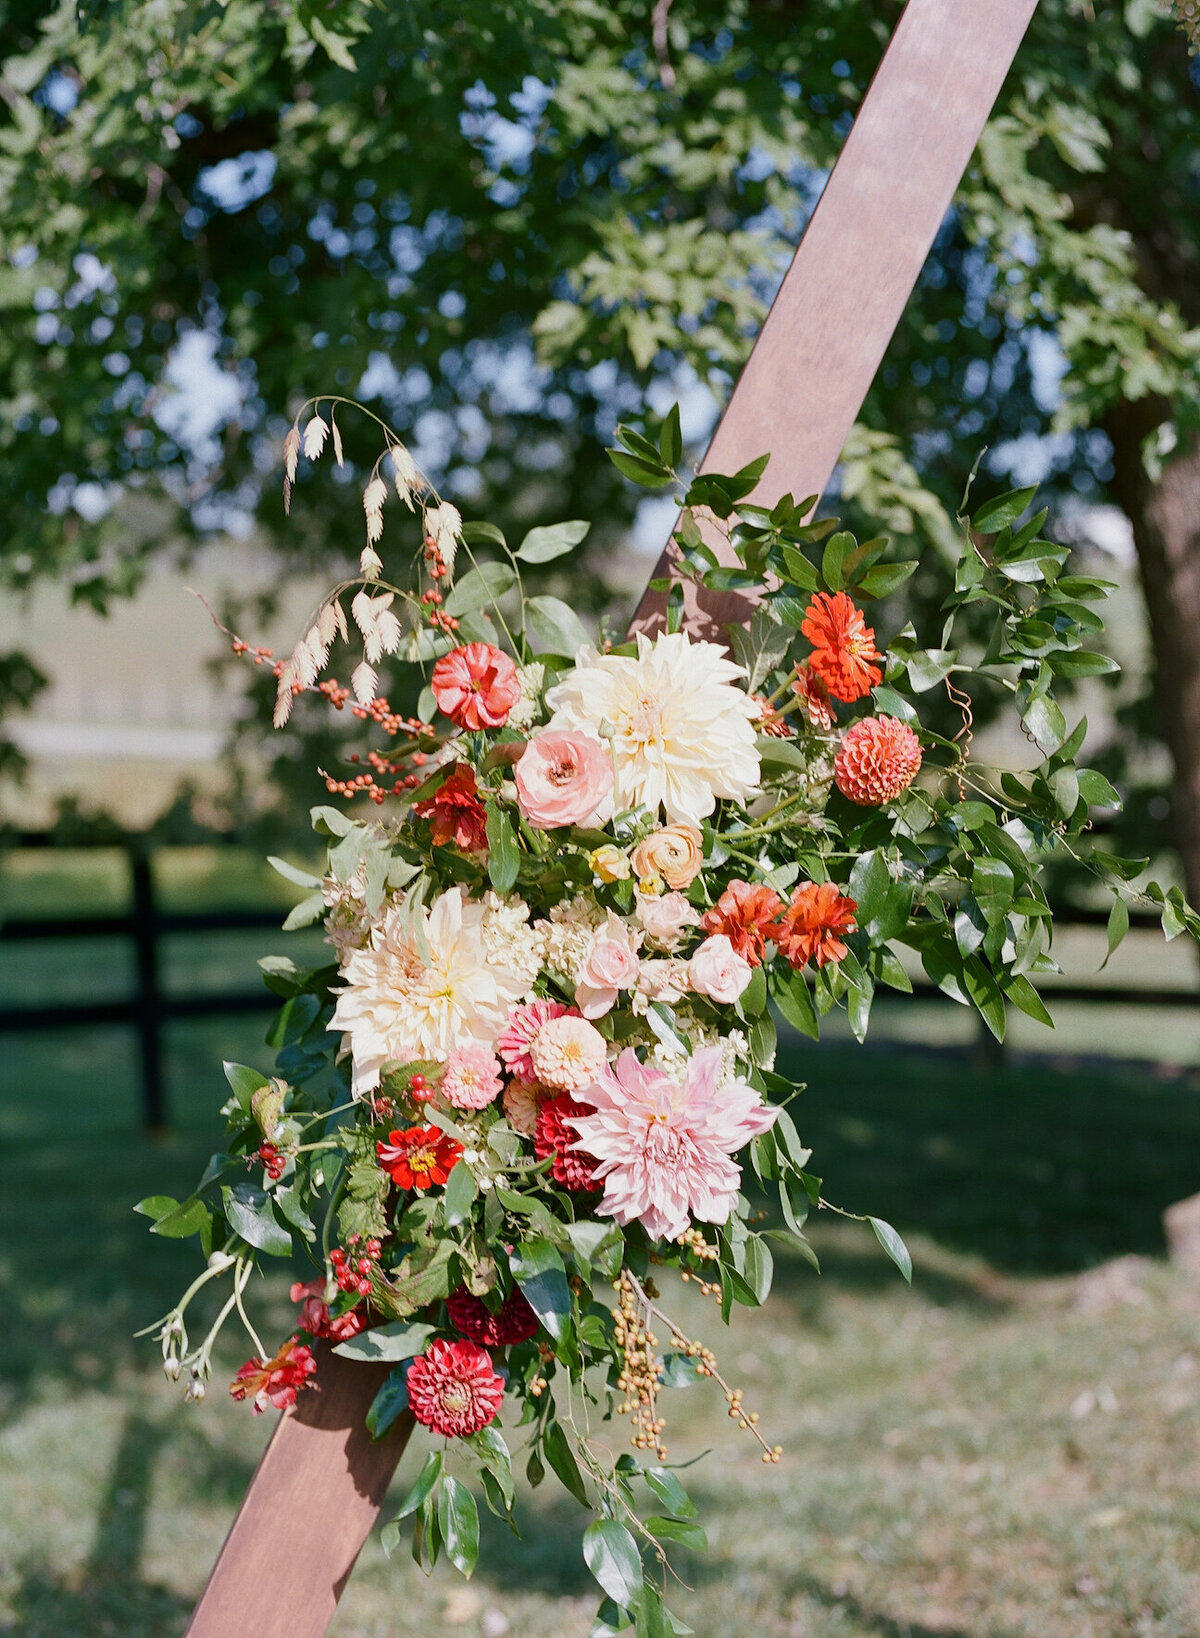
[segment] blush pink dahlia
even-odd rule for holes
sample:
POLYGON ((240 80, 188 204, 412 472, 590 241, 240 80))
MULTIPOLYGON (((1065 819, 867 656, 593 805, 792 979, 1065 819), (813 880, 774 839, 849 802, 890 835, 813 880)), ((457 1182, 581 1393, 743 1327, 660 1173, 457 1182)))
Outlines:
POLYGON ((461 1109, 482 1109, 500 1095, 503 1085, 500 1074, 500 1065, 495 1055, 484 1046, 473 1044, 454 1050, 449 1056, 440 1089, 442 1095, 453 1107, 461 1109))
POLYGON ((484 1348, 468 1340, 451 1341, 436 1339, 425 1353, 412 1361, 406 1378, 410 1409, 416 1420, 442 1436, 469 1437, 493 1421, 501 1407, 505 1381, 493 1370, 490 1356, 484 1348))
POLYGON ((727 1221, 734 1207, 742 1173, 731 1156, 773 1124, 778 1110, 763 1104, 759 1092, 740 1079, 720 1085, 722 1050, 716 1045, 696 1052, 689 1062, 683 1088, 654 1066, 641 1063, 629 1048, 586 1091, 586 1102, 595 1109, 564 1117, 579 1135, 576 1147, 595 1157, 595 1175, 605 1191, 597 1210, 624 1225, 638 1219, 652 1238, 674 1238, 686 1232, 691 1219, 719 1224, 727 1221))
POLYGON ((496 1051, 510 1074, 522 1081, 533 1081, 537 1078, 531 1061, 530 1050, 534 1039, 547 1022, 567 1015, 571 1009, 559 1002, 539 999, 512 1009, 503 1029, 496 1039, 496 1051))

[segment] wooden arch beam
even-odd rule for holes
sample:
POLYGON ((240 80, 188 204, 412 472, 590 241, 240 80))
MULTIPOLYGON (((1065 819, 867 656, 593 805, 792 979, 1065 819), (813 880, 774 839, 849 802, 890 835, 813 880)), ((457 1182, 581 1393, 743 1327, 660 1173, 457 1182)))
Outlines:
MULTIPOLYGON (((755 493, 759 503, 823 492, 1035 8, 1036 0, 909 0, 700 469, 731 472, 768 449, 772 463, 755 493)), ((284 1413, 254 1476, 186 1633, 193 1638, 322 1638, 412 1429, 405 1420, 379 1444, 369 1440, 362 1421, 382 1377, 379 1368, 344 1361, 322 1348, 318 1390, 284 1413)), ((743 617, 745 604, 705 595, 688 613, 697 627, 743 617)), ((663 598, 648 592, 637 610, 634 626, 649 629, 661 621, 663 598)), ((656 572, 669 568, 669 548, 656 572)))

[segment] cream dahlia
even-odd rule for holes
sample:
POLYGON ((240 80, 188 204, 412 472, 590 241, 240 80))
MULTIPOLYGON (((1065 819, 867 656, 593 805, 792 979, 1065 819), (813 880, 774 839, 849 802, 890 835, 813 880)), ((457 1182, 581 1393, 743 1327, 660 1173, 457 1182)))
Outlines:
POLYGON ((393 907, 373 930, 368 947, 351 952, 343 969, 344 984, 329 1029, 344 1032, 352 1057, 352 1094, 358 1098, 378 1085, 383 1065, 389 1061, 446 1060, 454 1048, 474 1044, 491 1047, 511 1008, 527 990, 526 978, 491 960, 481 931, 486 908, 465 898, 458 887, 441 895, 430 908, 393 907))
POLYGON ((694 642, 682 633, 660 633, 653 642, 639 633, 637 656, 602 655, 590 647, 579 650, 575 668, 547 693, 551 731, 580 730, 596 735, 610 732, 621 804, 664 811, 668 819, 694 825, 712 812, 718 797, 744 801, 758 789, 760 761, 753 724, 758 708, 733 681, 744 674, 716 643, 694 642))
POLYGON ((564 1114, 563 1119, 579 1136, 572 1148, 595 1158, 595 1180, 604 1184, 604 1196, 596 1210, 624 1225, 638 1219, 652 1238, 674 1238, 685 1232, 691 1220, 726 1223, 734 1207, 742 1173, 732 1157, 754 1136, 770 1129, 779 1111, 763 1104, 760 1094, 741 1078, 722 1083, 723 1050, 716 1045, 696 1052, 689 1061, 682 1086, 627 1048, 580 1097, 592 1108, 580 1114, 564 1114))

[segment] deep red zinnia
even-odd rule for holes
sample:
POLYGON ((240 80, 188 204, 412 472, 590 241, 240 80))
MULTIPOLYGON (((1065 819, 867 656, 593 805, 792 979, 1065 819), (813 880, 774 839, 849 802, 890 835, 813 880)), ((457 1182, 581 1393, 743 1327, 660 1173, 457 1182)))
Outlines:
POLYGON ((387 1141, 377 1140, 377 1153, 380 1166, 400 1190, 425 1189, 444 1184, 463 1153, 462 1145, 435 1126, 390 1131, 387 1141))
POLYGON ((761 963, 766 942, 774 938, 775 919, 783 907, 783 902, 777 893, 768 886, 736 880, 729 884, 716 903, 701 919, 701 929, 710 934, 724 934, 729 940, 735 953, 755 966, 761 963))
POLYGON ((874 630, 866 625, 863 615, 845 592, 831 594, 818 592, 813 595, 801 626, 801 632, 814 644, 809 666, 835 699, 850 703, 864 696, 881 680, 881 670, 870 662, 884 658, 874 647, 874 630))
POLYGON ((368 1311, 365 1305, 359 1305, 335 1317, 331 1317, 329 1305, 324 1299, 325 1283, 322 1279, 303 1283, 294 1283, 290 1290, 290 1299, 295 1303, 300 1303, 299 1328, 315 1337, 331 1339, 336 1342, 342 1342, 358 1334, 368 1326, 368 1311))
POLYGON ((282 1410, 295 1404, 299 1389, 315 1386, 311 1379, 316 1373, 316 1363, 310 1348, 298 1343, 297 1337, 293 1337, 283 1344, 272 1360, 266 1362, 257 1356, 250 1358, 238 1371, 230 1387, 231 1396, 240 1401, 253 1394, 255 1415, 261 1413, 271 1406, 282 1410))
POLYGON ((863 806, 879 805, 895 799, 911 784, 921 766, 922 756, 919 739, 908 725, 889 715, 862 719, 847 729, 835 759, 835 782, 839 791, 850 801, 863 806))
POLYGON ((537 1317, 524 1295, 518 1288, 505 1297, 498 1311, 490 1311, 483 1301, 462 1287, 447 1299, 447 1311, 451 1322, 462 1335, 475 1343, 490 1347, 508 1346, 528 1340, 536 1334, 538 1327, 537 1317))
POLYGON ((781 952, 795 969, 813 959, 820 968, 828 962, 841 960, 847 954, 847 947, 837 934, 856 930, 856 900, 842 894, 837 884, 805 882, 798 886, 793 893, 789 905, 780 920, 776 937, 781 952))
POLYGON ((430 683, 439 710, 458 725, 473 730, 502 726, 520 697, 520 683, 514 663, 510 657, 491 644, 475 642, 455 648, 439 659, 433 668, 430 683))
POLYGON ((409 1365, 406 1381, 409 1405, 416 1420, 442 1436, 468 1437, 493 1421, 501 1407, 505 1381, 493 1370, 490 1356, 484 1348, 469 1340, 436 1340, 409 1365))
POLYGON ((468 764, 456 763, 447 777, 433 794, 415 805, 413 810, 418 817, 432 819, 432 842, 438 846, 454 845, 466 852, 480 851, 487 848, 486 813, 479 796, 474 770, 468 764))
POLYGON ((593 1176, 598 1162, 593 1155, 571 1149, 570 1145, 578 1141, 578 1134, 565 1124, 565 1117, 589 1114, 589 1107, 579 1102, 567 1092, 544 1101, 539 1107, 534 1142, 535 1153, 539 1161, 553 1157, 551 1173, 556 1182, 573 1191, 580 1192, 592 1191, 600 1187, 593 1176))

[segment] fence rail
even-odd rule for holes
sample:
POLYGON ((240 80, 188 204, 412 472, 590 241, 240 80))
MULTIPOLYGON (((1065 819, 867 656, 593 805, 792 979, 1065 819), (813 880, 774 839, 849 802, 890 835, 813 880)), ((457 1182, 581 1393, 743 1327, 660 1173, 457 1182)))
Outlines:
MULTIPOLYGON (((282 913, 277 910, 238 910, 207 912, 173 912, 160 909, 156 899, 152 857, 156 849, 141 838, 60 844, 65 847, 103 847, 125 851, 129 862, 131 909, 125 914, 51 919, 8 917, 0 925, 0 944, 123 936, 133 941, 136 963, 134 990, 127 998, 100 1002, 72 1001, 58 1005, 0 1006, 0 1032, 91 1025, 133 1026, 137 1036, 144 1124, 151 1132, 166 1130, 169 1116, 164 1070, 162 1034, 164 1023, 181 1019, 262 1012, 278 1007, 278 997, 266 990, 209 991, 181 996, 164 990, 161 980, 161 941, 167 936, 254 930, 278 931, 282 913)), ((1047 1001, 1162 1008, 1198 1008, 1200 997, 1194 988, 1063 984, 1046 986, 1047 1001)), ((1072 908, 1056 916, 1056 926, 1104 927, 1106 912, 1072 908)), ((914 977, 911 1000, 949 1000, 935 984, 914 977)), ((43 849, 60 845, 42 832, 19 836, 15 847, 43 849)), ((1160 918, 1152 912, 1130 912, 1133 930, 1158 930, 1160 918)), ((904 1000, 903 992, 888 992, 887 999, 904 1000)))

